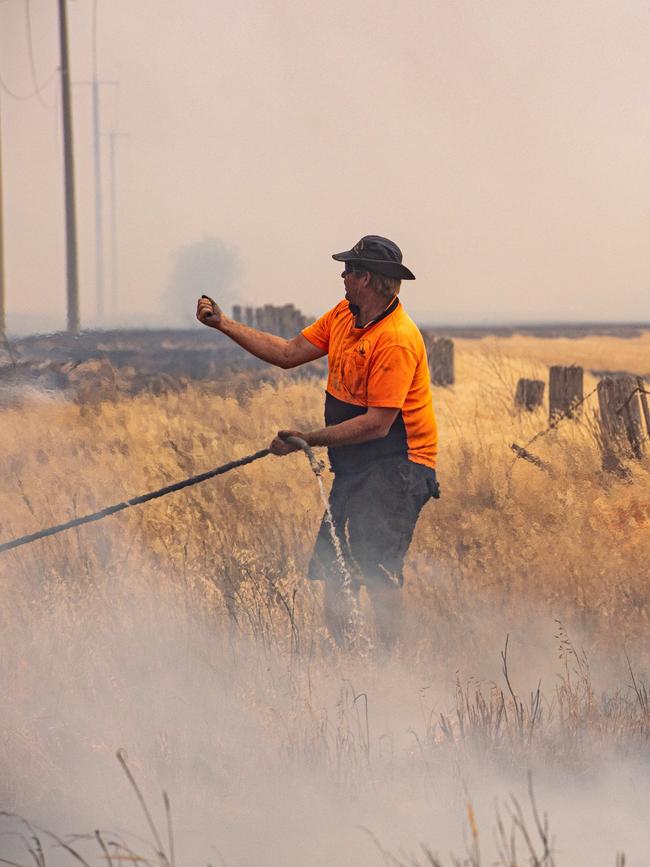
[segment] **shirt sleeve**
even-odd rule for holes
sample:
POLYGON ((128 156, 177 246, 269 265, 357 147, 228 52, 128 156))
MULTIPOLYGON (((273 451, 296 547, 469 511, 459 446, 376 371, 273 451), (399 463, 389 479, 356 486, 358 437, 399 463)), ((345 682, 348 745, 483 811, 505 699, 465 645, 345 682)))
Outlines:
POLYGON ((402 408, 411 387, 417 366, 417 356, 412 350, 401 346, 393 345, 381 349, 373 355, 367 382, 367 406, 372 407, 379 407, 402 408))
POLYGON ((312 324, 303 329, 301 333, 309 342, 325 352, 329 351, 329 343, 332 320, 336 308, 334 308, 322 316, 312 324))

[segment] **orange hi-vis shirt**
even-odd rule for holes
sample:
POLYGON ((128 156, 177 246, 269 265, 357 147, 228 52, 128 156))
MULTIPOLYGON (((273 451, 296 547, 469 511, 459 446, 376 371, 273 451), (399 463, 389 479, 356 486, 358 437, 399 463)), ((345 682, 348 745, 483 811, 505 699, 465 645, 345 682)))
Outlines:
POLYGON ((333 472, 352 472, 377 459, 402 454, 410 460, 435 469, 438 446, 437 424, 433 408, 426 349, 420 331, 395 297, 383 313, 364 327, 356 327, 356 318, 347 301, 343 301, 301 332, 307 340, 328 354, 328 378, 326 390, 325 421, 328 426, 367 412, 367 407, 386 407, 400 410, 387 436, 380 439, 328 450, 333 472))

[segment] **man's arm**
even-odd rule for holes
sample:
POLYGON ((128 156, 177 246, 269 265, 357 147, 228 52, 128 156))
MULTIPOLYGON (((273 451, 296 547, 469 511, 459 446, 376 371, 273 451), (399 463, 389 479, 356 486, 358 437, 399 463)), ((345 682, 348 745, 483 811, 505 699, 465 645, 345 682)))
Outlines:
POLYGON ((322 446, 333 447, 361 443, 385 437, 388 433, 399 411, 397 408, 369 407, 366 413, 347 420, 338 424, 329 426, 309 432, 281 430, 273 440, 270 447, 272 453, 278 455, 285 455, 297 450, 297 447, 285 442, 287 436, 296 436, 302 438, 311 446, 322 446))
POLYGON ((225 315, 214 301, 206 296, 202 296, 198 301, 196 317, 202 324, 219 330, 255 357, 284 369, 289 369, 324 356, 326 352, 312 344, 301 333, 289 340, 251 328, 225 315))

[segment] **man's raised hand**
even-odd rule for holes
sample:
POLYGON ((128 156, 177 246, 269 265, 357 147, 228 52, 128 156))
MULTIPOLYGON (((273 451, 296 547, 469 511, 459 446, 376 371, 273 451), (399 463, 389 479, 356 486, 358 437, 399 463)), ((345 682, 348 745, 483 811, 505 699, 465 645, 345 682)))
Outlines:
POLYGON ((218 304, 207 295, 202 295, 198 300, 197 305, 196 318, 203 324, 212 327, 218 328, 223 314, 218 304))

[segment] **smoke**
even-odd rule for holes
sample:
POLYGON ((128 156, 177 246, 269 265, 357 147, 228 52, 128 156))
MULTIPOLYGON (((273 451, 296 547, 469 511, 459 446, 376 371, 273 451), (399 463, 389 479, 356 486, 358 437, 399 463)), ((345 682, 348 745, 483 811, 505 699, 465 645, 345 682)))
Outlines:
MULTIPOLYGON (((538 810, 547 813, 558 867, 614 867, 615 854, 624 848, 633 863, 641 863, 648 840, 643 816, 650 792, 641 740, 624 742, 617 730, 586 726, 577 682, 568 707, 576 716, 576 731, 551 713, 555 686, 568 672, 549 650, 555 639, 539 641, 525 623, 511 647, 510 678, 525 707, 541 672, 545 691, 536 734, 525 711, 521 738, 512 704, 506 704, 499 724, 491 696, 503 680, 499 638, 477 610, 472 616, 475 641, 483 647, 480 677, 459 667, 465 654, 462 646, 426 656, 406 635, 394 656, 357 656, 334 651, 323 633, 303 634, 306 618, 321 606, 318 588, 299 586, 294 640, 286 643, 276 622, 274 638, 250 599, 227 618, 217 604, 211 612, 189 592, 178 595, 164 576, 145 573, 113 576, 111 587, 85 587, 83 598, 61 597, 61 588, 50 588, 45 600, 31 604, 30 628, 2 636, 3 694, 12 696, 2 722, 2 806, 62 835, 103 829, 105 839, 124 839, 133 850, 154 860, 152 835, 136 797, 114 754, 122 747, 163 840, 167 834, 161 791, 170 795, 177 864, 223 863, 229 867, 351 864, 360 867, 380 865, 389 853, 420 853, 424 843, 447 864, 448 853, 480 847, 487 864, 499 857, 493 837, 497 812, 509 833, 519 805, 537 849, 541 849, 528 792, 528 774, 531 770, 538 810), (456 664, 455 684, 443 672, 456 664), (249 630, 244 617, 261 619, 249 630)), ((77 843, 92 863, 102 863, 95 838, 77 843)), ((0 836, 0 853, 15 857, 21 841, 0 836)), ((72 863, 75 859, 54 851, 47 863, 72 863)), ((523 836, 519 835, 522 864, 529 863, 523 836)), ((605 701, 618 701, 611 680, 605 701)), ((242 604, 249 590, 241 584, 236 591, 242 604)))
POLYGON ((212 236, 207 236, 202 239, 179 247, 174 256, 174 264, 164 296, 168 316, 173 317, 177 327, 181 324, 191 324, 194 320, 194 312, 197 297, 204 294, 214 298, 225 310, 229 310, 238 297, 233 287, 241 270, 238 250, 220 239, 212 236))

